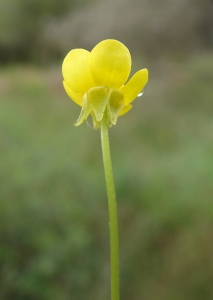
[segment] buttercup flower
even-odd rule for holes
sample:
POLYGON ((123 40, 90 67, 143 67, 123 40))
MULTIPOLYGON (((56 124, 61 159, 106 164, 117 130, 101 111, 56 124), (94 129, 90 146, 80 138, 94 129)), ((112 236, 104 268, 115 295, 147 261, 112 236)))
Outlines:
POLYGON ((83 123, 91 113, 95 130, 100 127, 100 123, 103 117, 107 118, 108 126, 115 125, 118 117, 127 113, 132 107, 131 103, 143 89, 148 80, 148 70, 144 69, 138 70, 126 84, 131 70, 131 56, 129 51, 123 44, 116 40, 109 39, 99 43, 93 48, 91 52, 83 49, 74 49, 69 52, 65 58, 62 65, 63 83, 65 89, 70 98, 76 103, 82 107, 80 115, 75 124, 77 126, 83 123))

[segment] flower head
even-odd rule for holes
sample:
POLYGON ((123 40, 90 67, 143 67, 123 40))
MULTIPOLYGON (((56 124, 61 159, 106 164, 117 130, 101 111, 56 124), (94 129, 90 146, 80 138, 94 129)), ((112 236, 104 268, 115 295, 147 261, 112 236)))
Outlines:
POLYGON ((148 70, 144 69, 138 70, 126 84, 131 70, 131 56, 128 49, 123 44, 116 40, 104 40, 96 45, 91 52, 83 49, 74 49, 69 52, 65 58, 62 65, 63 83, 65 89, 70 98, 76 103, 82 107, 80 115, 75 124, 77 126, 83 123, 91 113, 95 130, 100 127, 100 123, 103 117, 107 117, 107 122, 109 126, 115 125, 118 117, 123 115, 129 111, 132 107, 131 103, 143 89, 148 80, 148 70))

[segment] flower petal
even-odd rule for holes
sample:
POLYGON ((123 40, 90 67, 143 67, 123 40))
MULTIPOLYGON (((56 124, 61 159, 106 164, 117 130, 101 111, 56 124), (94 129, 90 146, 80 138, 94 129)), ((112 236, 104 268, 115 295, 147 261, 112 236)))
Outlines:
POLYGON ((70 88, 71 90, 80 95, 82 95, 92 87, 95 86, 94 82, 89 70, 89 64, 90 52, 83 49, 74 49, 69 52, 66 56, 63 62, 62 67, 62 73, 65 81, 70 88))
POLYGON ((126 105, 125 105, 119 114, 119 116, 121 116, 127 113, 132 107, 132 105, 130 104, 126 105))
POLYGON ((131 57, 128 49, 121 43, 115 40, 104 40, 95 46, 91 52, 91 55, 89 61, 89 68, 94 80, 97 85, 109 87, 114 89, 118 89, 125 83, 128 78, 131 68, 131 57))
POLYGON ((83 98, 81 95, 77 94, 71 90, 65 81, 63 81, 63 85, 66 92, 71 99, 77 104, 81 106, 82 106, 82 102, 83 102, 82 98, 83 98))
POLYGON ((132 102, 143 89, 146 84, 148 80, 148 70, 146 69, 142 69, 135 73, 132 77, 127 83, 127 84, 122 87, 121 87, 120 91, 122 92, 124 96, 125 104, 128 104, 132 102))

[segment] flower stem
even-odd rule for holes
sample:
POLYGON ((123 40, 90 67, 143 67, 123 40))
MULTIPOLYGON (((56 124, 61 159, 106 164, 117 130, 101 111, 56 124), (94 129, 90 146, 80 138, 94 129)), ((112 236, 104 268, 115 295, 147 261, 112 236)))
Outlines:
POLYGON ((119 250, 118 229, 117 206, 116 201, 116 197, 114 183, 112 168, 109 143, 108 126, 106 119, 103 117, 101 124, 101 139, 103 159, 105 173, 105 177, 107 190, 108 199, 109 219, 110 241, 110 245, 111 267, 111 300, 119 300, 119 250))

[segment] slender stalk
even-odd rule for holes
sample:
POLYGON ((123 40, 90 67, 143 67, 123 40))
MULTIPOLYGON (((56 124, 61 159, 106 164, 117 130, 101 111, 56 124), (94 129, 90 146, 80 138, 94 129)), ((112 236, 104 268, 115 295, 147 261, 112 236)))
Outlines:
POLYGON ((110 152, 109 139, 108 130, 108 126, 105 118, 103 118, 101 122, 101 139, 103 159, 105 174, 106 183, 108 199, 109 219, 110 241, 110 245, 111 267, 111 300, 119 300, 119 250, 118 229, 117 206, 113 175, 110 152))

